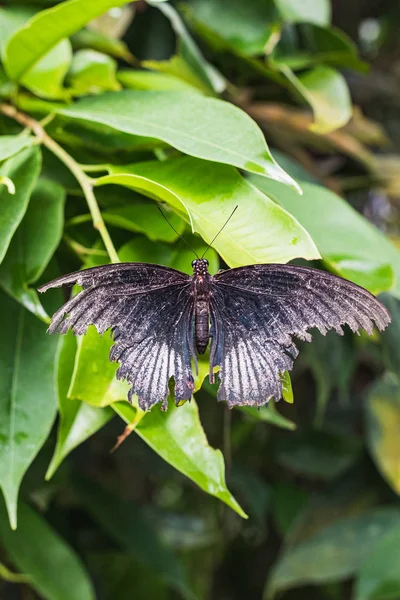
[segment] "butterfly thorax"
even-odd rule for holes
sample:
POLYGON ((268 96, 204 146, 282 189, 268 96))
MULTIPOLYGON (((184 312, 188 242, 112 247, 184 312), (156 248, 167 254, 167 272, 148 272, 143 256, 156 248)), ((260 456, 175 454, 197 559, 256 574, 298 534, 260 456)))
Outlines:
POLYGON ((195 300, 195 342, 196 348, 199 354, 203 354, 208 346, 210 336, 209 323, 210 280, 212 278, 208 272, 208 261, 205 259, 197 259, 192 262, 193 272, 193 293, 195 300))

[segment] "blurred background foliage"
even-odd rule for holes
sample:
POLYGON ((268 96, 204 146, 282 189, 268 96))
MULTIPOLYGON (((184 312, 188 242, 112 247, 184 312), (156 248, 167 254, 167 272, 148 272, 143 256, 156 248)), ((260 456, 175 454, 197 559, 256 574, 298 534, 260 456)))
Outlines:
POLYGON ((385 0, 206 0, 129 2, 115 0, 21 1, 0 1, 0 315, 0 485, 5 500, 0 507, 0 595, 1 599, 122 600, 129 598, 186 599, 379 600, 400 599, 400 253, 400 80, 399 5, 385 0), (285 376, 284 401, 258 410, 247 408, 230 411, 215 401, 216 389, 208 383, 206 362, 201 360, 194 401, 181 407, 145 414, 125 401, 127 386, 115 381, 116 366, 108 363, 109 338, 90 330, 84 338, 45 336, 47 318, 64 300, 59 289, 40 300, 34 288, 59 274, 116 260, 162 263, 190 273, 192 254, 158 213, 154 200, 162 202, 174 227, 200 253, 236 204, 240 209, 208 254, 211 273, 222 267, 259 262, 305 261, 348 278, 379 294, 394 320, 382 336, 315 335, 312 344, 302 343, 293 374, 285 376))

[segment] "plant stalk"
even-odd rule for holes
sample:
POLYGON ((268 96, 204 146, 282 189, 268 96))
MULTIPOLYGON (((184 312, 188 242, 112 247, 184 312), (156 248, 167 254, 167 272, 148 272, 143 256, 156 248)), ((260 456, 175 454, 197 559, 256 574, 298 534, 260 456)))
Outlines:
POLYGON ((102 239, 110 259, 114 263, 119 263, 119 258, 103 219, 96 199, 93 190, 93 180, 85 174, 81 167, 70 154, 69 154, 56 142, 50 137, 39 122, 12 106, 7 104, 0 104, 0 111, 5 115, 13 119, 25 127, 29 128, 34 134, 39 142, 49 149, 73 174, 80 185, 86 199, 92 218, 94 228, 98 230, 102 239))

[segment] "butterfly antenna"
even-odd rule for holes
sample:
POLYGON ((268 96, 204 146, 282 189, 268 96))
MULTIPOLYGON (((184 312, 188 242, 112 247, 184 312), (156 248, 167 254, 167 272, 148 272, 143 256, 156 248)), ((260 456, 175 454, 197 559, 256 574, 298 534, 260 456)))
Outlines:
POLYGON ((160 206, 157 206, 158 210, 159 210, 163 217, 172 229, 178 236, 188 247, 195 255, 198 259, 199 258, 198 254, 175 228, 171 223, 167 217, 162 210, 160 206))
POLYGON ((226 226, 230 220, 233 216, 235 212, 238 208, 238 205, 237 205, 232 212, 226 221, 217 233, 209 244, 201 257, 202 258, 203 258, 216 239, 222 231, 226 226))

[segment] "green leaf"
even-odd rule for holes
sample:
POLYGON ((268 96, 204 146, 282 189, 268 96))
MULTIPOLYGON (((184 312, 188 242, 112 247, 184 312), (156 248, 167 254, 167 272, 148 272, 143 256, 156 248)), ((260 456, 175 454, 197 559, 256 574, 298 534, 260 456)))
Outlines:
POLYGON ((384 291, 390 288, 392 284, 388 278, 381 276, 381 269, 389 264, 395 275, 395 286, 392 292, 400 298, 400 253, 387 237, 355 210, 343 199, 324 187, 306 182, 301 182, 303 193, 301 198, 286 187, 264 178, 251 176, 250 180, 268 195, 292 214, 311 235, 320 252, 325 263, 338 274, 345 277, 349 275, 354 282, 362 285, 368 283, 368 289, 374 293, 384 291), (352 271, 340 271, 341 258, 346 261, 352 260, 352 271))
POLYGON ((95 600, 95 594, 92 584, 80 560, 70 546, 47 524, 45 520, 30 507, 21 503, 18 508, 19 526, 17 531, 11 531, 8 524, 6 512, 2 507, 0 511, 0 538, 16 566, 29 577, 31 585, 40 596, 47 600, 71 600, 71 589, 73 589, 73 600, 95 600))
POLYGON ((121 167, 109 167, 114 174, 97 179, 97 185, 114 183, 135 189, 153 198, 157 198, 166 202, 171 206, 184 218, 190 220, 193 229, 209 244, 236 206, 240 206, 237 212, 214 242, 213 246, 229 266, 269 262, 285 262, 296 257, 315 258, 319 256, 311 239, 305 230, 286 211, 282 211, 279 206, 246 182, 235 170, 228 166, 215 164, 187 157, 167 161, 142 163, 121 167))
POLYGON ((399 441, 400 419, 400 387, 397 378, 388 378, 377 381, 369 391, 366 408, 367 442, 372 456, 377 467, 385 479, 395 492, 400 495, 400 450, 399 441))
POLYGON ((132 70, 123 70, 118 72, 117 75, 118 80, 124 88, 130 89, 145 90, 167 91, 192 90, 196 89, 189 83, 173 74, 161 72, 155 72, 130 69, 132 70))
POLYGON ((380 298, 387 308, 390 314, 392 321, 385 331, 381 333, 381 341, 383 352, 383 357, 385 365, 396 374, 400 374, 400 346, 399 342, 400 338, 400 301, 389 294, 383 294, 380 298))
MULTIPOLYGON (((65 95, 62 86, 63 80, 69 67, 72 57, 71 43, 67 40, 62 40, 57 45, 44 55, 25 73, 21 80, 24 86, 40 96, 47 98, 61 98, 65 95)), ((7 44, 10 38, 18 31, 25 26, 26 22, 35 15, 35 11, 32 7, 22 6, 11 6, 4 9, 0 9, 0 46, 2 58, 4 63, 6 62, 7 44)))
POLYGON ((159 9, 162 13, 170 22, 172 28, 178 39, 177 50, 177 55, 170 61, 162 61, 166 63, 169 62, 173 69, 173 73, 179 76, 184 73, 183 80, 189 75, 189 82, 206 92, 222 93, 226 87, 226 79, 216 70, 214 66, 207 62, 185 26, 180 16, 172 4, 168 3, 164 4, 160 4, 158 0, 149 0, 148 3, 159 9), (176 69, 179 64, 178 73, 176 69))
MULTIPOLYGON (((195 482, 199 487, 211 495, 217 497, 245 519, 246 515, 226 486, 224 468, 224 460, 221 452, 210 447, 201 424, 196 403, 192 400, 180 408, 170 404, 167 412, 162 412, 157 406, 142 419, 134 431, 157 453, 168 463, 195 482)), ((136 412, 134 408, 126 402, 116 402, 111 406, 127 424, 134 420, 136 412)))
POLYGON ((388 533, 383 539, 379 541, 374 549, 361 566, 355 586, 354 600, 397 600, 400 596, 400 528, 398 523, 394 530, 388 533))
POLYGON ((40 148, 36 147, 31 147, 23 150, 3 163, 0 168, 0 176, 9 177, 14 183, 16 190, 15 195, 11 196, 6 187, 0 186, 0 263, 2 262, 12 238, 27 209, 29 199, 40 170, 41 160, 40 148))
POLYGON ((15 299, 38 317, 48 321, 48 317, 39 300, 36 291, 27 286, 38 279, 51 259, 61 239, 63 230, 65 192, 63 188, 56 183, 45 179, 39 179, 34 188, 29 205, 24 217, 12 239, 6 255, 0 267, 0 286, 15 299), (42 215, 46 215, 45 221, 42 215))
POLYGON ((337 71, 327 66, 318 66, 307 71, 303 74, 296 76, 290 68, 283 64, 280 69, 297 92, 303 97, 313 110, 314 116, 314 122, 309 128, 316 133, 326 134, 345 125, 352 116, 352 105, 349 90, 346 82, 343 76, 337 71))
POLYGON ((49 434, 56 412, 56 395, 54 387, 55 353, 58 339, 46 336, 44 325, 9 297, 0 292, 0 311, 2 315, 2 334, 0 340, 0 396, 2 400, 0 404, 0 484, 5 498, 12 528, 16 528, 17 497, 20 484, 24 474, 49 434))
POLYGON ((187 154, 210 161, 225 163, 281 181, 299 191, 299 186, 277 165, 269 151, 261 131, 248 115, 232 104, 220 100, 204 97, 194 92, 167 92, 123 90, 117 94, 113 93, 105 93, 100 96, 83 99, 71 107, 60 110, 59 114, 74 119, 103 124, 129 134, 155 138, 165 142, 187 154))
POLYGON ((280 466, 291 472, 299 475, 324 481, 337 477, 351 467, 359 458, 362 448, 360 441, 355 438, 346 437, 342 435, 335 435, 324 431, 307 434, 302 434, 288 438, 283 438, 277 441, 276 460, 280 466))
POLYGON ((12 35, 7 43, 3 54, 4 66, 10 78, 18 80, 50 50, 61 41, 79 30, 90 21, 113 7, 120 6, 127 3, 127 0, 68 0, 50 8, 39 12, 28 20, 26 24, 12 35))
POLYGON ((22 77, 21 82, 27 88, 40 97, 52 99, 62 99, 66 96, 66 92, 63 88, 63 82, 71 63, 72 57, 72 49, 69 40, 63 40, 50 51, 46 54, 22 77))
POLYGON ((130 501, 125 501, 87 480, 79 480, 77 488, 78 493, 88 511, 105 531, 128 553, 143 567, 148 569, 154 578, 160 579, 179 592, 186 598, 193 598, 193 594, 189 587, 186 574, 182 564, 169 548, 162 542, 154 525, 140 507, 136 506, 130 501))
POLYGON ((29 135, 2 135, 0 138, 0 162, 11 157, 18 153, 24 148, 31 145, 35 142, 35 138, 29 135))
POLYGON ((323 63, 327 65, 365 71, 367 67, 359 58, 357 46, 342 30, 332 27, 326 27, 309 23, 297 26, 297 35, 289 28, 284 30, 281 39, 269 56, 269 63, 273 68, 283 64, 294 70, 301 69, 323 63))
POLYGON ((92 50, 81 50, 75 53, 68 76, 68 84, 71 86, 73 95, 95 94, 105 90, 119 91, 120 87, 116 77, 117 64, 115 60, 105 54, 92 50))
POLYGON ((102 53, 107 54, 117 59, 122 59, 128 62, 132 62, 134 59, 127 46, 124 42, 118 39, 109 37, 92 28, 86 28, 72 35, 71 42, 74 50, 90 49, 102 53))
POLYGON ((297 0, 274 0, 275 3, 284 20, 290 23, 297 23, 301 22, 316 23, 322 25, 327 25, 330 23, 331 15, 331 6, 329 0, 301 0, 301 3, 297 0))
POLYGON ((394 508, 383 508, 373 510, 364 515, 348 518, 332 525, 303 542, 292 548, 287 549, 280 558, 274 570, 266 592, 266 598, 272 598, 278 591, 309 584, 315 585, 332 582, 346 578, 354 574, 360 567, 379 542, 399 523, 400 511, 394 508))
POLYGON ((243 56, 255 56, 264 54, 268 43, 279 23, 279 16, 273 4, 264 0, 254 0, 245 4, 242 0, 231 0, 227 3, 223 0, 191 0, 189 7, 189 17, 196 28, 200 28, 208 33, 207 37, 214 36, 216 44, 227 46, 243 56))
POLYGON ((118 365, 109 361, 108 357, 113 341, 108 333, 101 337, 94 326, 90 326, 85 335, 78 338, 78 348, 75 359, 74 369, 67 394, 69 399, 83 401, 95 407, 104 407, 118 400, 126 399, 130 385, 125 382, 117 381, 115 375, 118 365))
POLYGON ((61 347, 58 357, 57 374, 58 396, 58 404, 60 415, 57 438, 57 444, 50 464, 46 474, 46 479, 50 479, 68 454, 75 448, 100 429, 114 416, 114 412, 107 408, 97 408, 78 400, 72 400, 67 396, 73 372, 77 347, 76 338, 70 333, 66 336, 59 339, 61 347))

